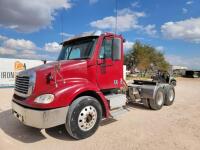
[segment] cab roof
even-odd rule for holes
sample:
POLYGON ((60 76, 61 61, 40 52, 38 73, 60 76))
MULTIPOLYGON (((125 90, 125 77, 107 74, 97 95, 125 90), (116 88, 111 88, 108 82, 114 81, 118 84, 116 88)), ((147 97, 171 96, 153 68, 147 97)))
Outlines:
POLYGON ((71 42, 77 39, 82 39, 92 37, 98 37, 103 34, 110 35, 114 35, 114 33, 110 33, 108 32, 103 33, 100 31, 96 31, 94 32, 86 32, 79 35, 75 35, 75 36, 69 38, 61 43, 59 44, 63 45, 65 43, 71 42))
POLYGON ((75 36, 69 38, 61 43, 59 44, 63 45, 64 43, 72 41, 80 38, 81 40, 81 38, 94 37, 98 37, 103 33, 100 31, 97 31, 93 32, 85 32, 79 35, 75 35, 75 36))

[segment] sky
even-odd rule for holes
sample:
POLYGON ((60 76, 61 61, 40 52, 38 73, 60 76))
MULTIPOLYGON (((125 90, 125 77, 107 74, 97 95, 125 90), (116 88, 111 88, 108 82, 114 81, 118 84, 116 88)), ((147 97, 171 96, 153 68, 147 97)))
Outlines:
POLYGON ((146 44, 152 45, 159 51, 163 52, 167 60, 173 65, 179 65, 188 67, 191 69, 200 69, 200 0, 117 0, 117 11, 116 8, 116 0, 36 0, 32 1, 24 0, 0 0, 0 57, 9 58, 45 59, 50 60, 56 60, 60 51, 62 39, 67 39, 75 35, 86 32, 93 32, 99 30, 103 32, 115 32, 115 17, 117 12, 118 16, 117 23, 117 33, 123 35, 126 40, 124 44, 126 53, 129 49, 130 50, 135 41, 138 40, 146 44))

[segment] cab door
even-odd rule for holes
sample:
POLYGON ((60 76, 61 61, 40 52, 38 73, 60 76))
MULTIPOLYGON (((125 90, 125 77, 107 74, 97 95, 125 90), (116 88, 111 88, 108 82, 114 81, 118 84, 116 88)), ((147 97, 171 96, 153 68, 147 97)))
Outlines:
POLYGON ((111 89, 118 88, 122 86, 123 69, 122 50, 121 38, 109 37, 111 36, 107 37, 104 37, 100 48, 98 57, 97 62, 97 82, 100 89, 111 89))

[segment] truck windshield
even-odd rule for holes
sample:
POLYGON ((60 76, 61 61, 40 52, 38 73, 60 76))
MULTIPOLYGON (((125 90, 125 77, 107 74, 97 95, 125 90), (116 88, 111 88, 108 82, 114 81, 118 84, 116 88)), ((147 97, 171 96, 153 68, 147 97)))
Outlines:
POLYGON ((63 45, 61 52, 58 58, 58 60, 68 60, 83 59, 87 59, 91 57, 97 37, 87 37, 89 38, 84 38, 75 40, 67 43, 63 45))

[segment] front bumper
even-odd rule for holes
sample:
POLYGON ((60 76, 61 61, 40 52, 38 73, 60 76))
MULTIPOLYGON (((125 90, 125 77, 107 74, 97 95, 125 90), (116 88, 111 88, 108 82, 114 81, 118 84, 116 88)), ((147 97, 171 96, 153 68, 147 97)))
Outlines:
POLYGON ((55 126, 60 125, 65 123, 68 110, 68 106, 66 107, 59 108, 47 110, 38 110, 27 108, 24 107, 12 101, 12 113, 24 124, 28 126, 34 127, 37 128, 42 128, 40 129, 46 128, 50 128, 55 126))

